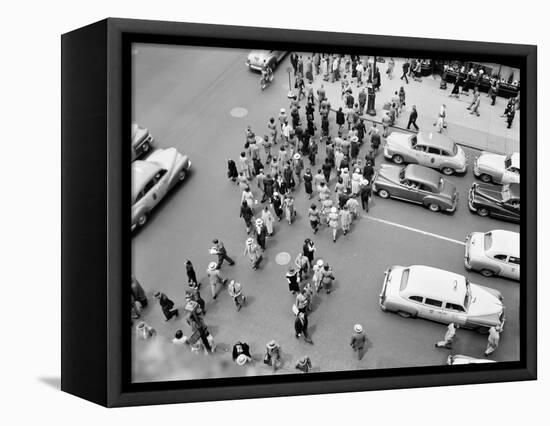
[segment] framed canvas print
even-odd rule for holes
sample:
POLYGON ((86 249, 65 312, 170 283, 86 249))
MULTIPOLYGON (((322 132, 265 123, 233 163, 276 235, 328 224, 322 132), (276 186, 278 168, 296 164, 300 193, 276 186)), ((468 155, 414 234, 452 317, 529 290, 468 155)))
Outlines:
POLYGON ((115 19, 108 19, 62 35, 62 389, 105 406, 119 406, 525 380, 536 379, 536 46, 115 19))

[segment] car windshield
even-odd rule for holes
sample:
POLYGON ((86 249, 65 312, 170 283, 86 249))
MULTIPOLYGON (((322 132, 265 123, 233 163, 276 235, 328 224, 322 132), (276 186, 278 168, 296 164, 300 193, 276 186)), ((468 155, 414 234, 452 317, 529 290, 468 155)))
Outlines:
POLYGON ((484 248, 485 250, 489 250, 491 248, 492 244, 492 234, 491 232, 487 232, 484 236, 484 248))
POLYGON ((511 157, 509 156, 507 156, 505 160, 505 167, 506 169, 510 168, 511 164, 512 164, 511 157))
POLYGON ((417 142, 417 137, 416 135, 412 135, 410 139, 411 143, 411 146, 414 148, 416 146, 417 142))
POLYGON ((468 280, 466 280, 466 292, 464 300, 464 307, 466 310, 467 311, 469 307, 469 305, 471 301, 471 291, 470 284, 468 280))
POLYGON ((400 286, 400 291, 403 291, 406 287, 408 282, 409 274, 409 268, 405 269, 404 269, 402 274, 400 286))

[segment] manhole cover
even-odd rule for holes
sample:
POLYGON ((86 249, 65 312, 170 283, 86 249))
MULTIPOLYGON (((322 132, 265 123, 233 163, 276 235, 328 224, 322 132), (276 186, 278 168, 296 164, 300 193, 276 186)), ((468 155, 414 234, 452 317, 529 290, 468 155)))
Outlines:
POLYGON ((282 252, 278 254, 277 253, 275 260, 277 264, 282 265, 286 265, 290 262, 291 258, 290 254, 286 252, 282 252))
POLYGON ((248 110, 242 107, 234 107, 230 112, 231 116, 235 117, 236 118, 240 118, 244 117, 248 114, 248 110))

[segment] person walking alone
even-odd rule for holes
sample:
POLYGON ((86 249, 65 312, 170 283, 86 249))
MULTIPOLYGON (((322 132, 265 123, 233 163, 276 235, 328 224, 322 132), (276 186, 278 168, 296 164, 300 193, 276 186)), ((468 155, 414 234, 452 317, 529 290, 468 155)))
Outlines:
POLYGON ((216 262, 210 262, 210 263, 206 271, 210 283, 212 296, 214 300, 217 298, 218 288, 219 286, 223 286, 227 281, 227 279, 222 279, 219 268, 217 266, 216 262))
POLYGON ((227 255, 227 252, 223 244, 220 240, 216 239, 215 238, 212 242, 214 245, 211 249, 210 253, 217 256, 218 258, 217 265, 217 269, 221 268, 222 265, 224 260, 228 262, 230 266, 232 266, 236 263, 227 255))
POLYGON ((251 232, 252 226, 253 211, 245 200, 243 200, 241 205, 240 212, 240 217, 242 217, 244 221, 246 226, 246 231, 248 235, 251 232))
POLYGON ((266 205, 262 211, 261 218, 263 221, 267 229, 267 236, 271 237, 274 233, 274 230, 273 225, 275 220, 268 206, 266 205))
POLYGON ((300 291, 299 284, 300 279, 299 278, 298 271, 297 271, 292 267, 291 266, 285 276, 288 283, 289 289, 289 291, 293 294, 295 294, 300 291))
POLYGON ((191 285, 196 286, 200 286, 198 282, 194 268, 192 262, 188 259, 186 262, 186 271, 188 279, 188 284, 191 285))
POLYGON ((350 345, 357 354, 357 360, 361 360, 364 355, 364 350, 366 343, 366 335, 361 324, 354 324, 354 333, 352 334, 351 341, 350 345))
POLYGON ((244 256, 248 255, 252 265, 252 269, 254 270, 258 269, 259 265, 263 258, 262 252, 259 246, 252 237, 248 237, 245 243, 245 249, 243 255, 244 256))
POLYGON ((435 347, 440 348, 452 349, 451 348, 452 344, 454 341, 456 333, 458 326, 453 323, 450 323, 447 328, 447 330, 443 340, 442 341, 438 341, 435 345, 435 347))
POLYGON ((408 61, 407 61, 402 65, 403 72, 402 76, 399 78, 402 80, 404 79, 407 85, 409 82, 407 76, 407 75, 409 71, 410 65, 408 61))
POLYGON ((409 130, 411 125, 418 131, 419 129, 418 124, 417 126, 416 121, 418 117, 418 113, 415 105, 413 105, 412 108, 407 126, 407 130, 409 130))

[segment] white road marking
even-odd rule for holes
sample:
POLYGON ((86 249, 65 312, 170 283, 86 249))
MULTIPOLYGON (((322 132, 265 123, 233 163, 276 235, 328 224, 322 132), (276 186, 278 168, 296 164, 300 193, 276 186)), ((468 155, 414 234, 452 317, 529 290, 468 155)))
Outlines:
POLYGON ((366 215, 362 215, 362 217, 370 220, 388 225, 393 226, 413 232, 419 233, 425 235, 453 243, 464 246, 466 242, 457 240, 440 235, 432 233, 418 229, 393 222, 366 215))

